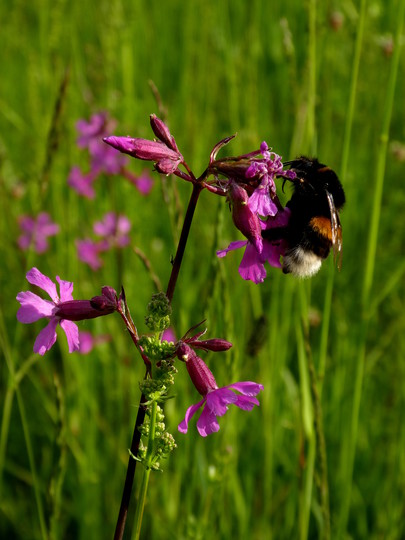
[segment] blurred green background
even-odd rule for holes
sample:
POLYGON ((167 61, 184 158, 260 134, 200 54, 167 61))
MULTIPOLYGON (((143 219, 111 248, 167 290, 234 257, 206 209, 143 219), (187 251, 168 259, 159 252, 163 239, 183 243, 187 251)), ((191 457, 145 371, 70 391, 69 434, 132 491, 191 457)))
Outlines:
MULTIPOLYGON (((153 192, 145 199, 121 176, 97 179, 95 200, 82 199, 67 184, 68 171, 76 164, 86 167, 88 156, 76 146, 76 121, 105 110, 118 120, 116 134, 150 137, 149 114, 159 111, 148 81, 154 80, 167 110, 167 121, 184 157, 197 175, 205 169, 212 146, 224 136, 239 133, 225 151, 233 155, 253 151, 263 139, 287 160, 301 154, 316 155, 340 174, 348 201, 341 216, 344 242, 342 271, 336 274, 331 259, 311 281, 298 281, 272 268, 261 286, 242 281, 237 272, 241 254, 236 252, 218 261, 214 251, 241 237, 232 224, 226 202, 206 192, 201 195, 173 303, 173 323, 178 337, 206 317, 209 337, 224 337, 235 344, 227 354, 204 356, 220 386, 243 379, 264 383, 260 407, 249 413, 233 408, 220 421, 220 432, 201 440, 192 421, 188 435, 177 434, 177 425, 198 395, 180 364, 173 398, 166 405, 167 420, 179 446, 150 482, 142 533, 142 539, 284 539, 329 537, 324 492, 329 486, 330 538, 405 539, 405 445, 404 184, 405 137, 404 62, 394 38, 403 17, 403 0, 269 1, 261 0, 131 1, 3 0, 0 6, 2 45, 0 51, 0 247, 1 251, 0 376, 1 437, 0 448, 0 538, 65 539, 112 538, 119 507, 143 368, 119 319, 114 317, 82 322, 79 329, 112 334, 113 340, 94 349, 88 356, 69 355, 64 334, 43 358, 32 353, 34 339, 43 324, 18 325, 16 294, 28 288, 24 273, 34 265, 54 280, 55 275, 75 282, 74 298, 91 298, 103 285, 124 286, 133 317, 142 332, 147 301, 154 290, 151 277, 131 248, 106 255, 104 267, 95 273, 77 259, 75 240, 90 234, 93 222, 112 210, 126 214, 132 222, 131 242, 144 252, 165 288, 191 186, 173 178, 163 184, 157 174, 153 192), (47 211, 62 229, 51 241, 51 249, 43 255, 18 250, 18 215, 47 211), (322 406, 322 424, 314 430, 313 381, 322 406), (324 435, 328 470, 318 440, 324 435), (395 89, 392 113, 389 99, 395 89)), ((131 162, 130 169, 137 174, 143 170, 143 163, 131 162)))

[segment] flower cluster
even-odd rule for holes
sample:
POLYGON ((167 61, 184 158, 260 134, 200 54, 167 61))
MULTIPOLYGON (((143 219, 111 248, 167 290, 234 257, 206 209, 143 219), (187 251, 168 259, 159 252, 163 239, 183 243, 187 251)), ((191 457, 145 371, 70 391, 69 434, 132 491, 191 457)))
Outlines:
POLYGON ((113 212, 109 212, 104 215, 103 219, 94 223, 93 228, 93 232, 98 238, 95 240, 88 238, 77 240, 76 244, 79 259, 90 266, 94 270, 98 270, 103 264, 100 254, 114 248, 120 249, 126 246, 130 243, 129 233, 131 228, 131 224, 128 218, 123 215, 118 215, 113 212))
POLYGON ((270 151, 266 142, 262 142, 259 150, 236 158, 226 158, 222 160, 215 160, 216 154, 212 156, 209 168, 210 173, 214 175, 218 184, 218 175, 223 175, 228 178, 227 193, 231 208, 233 221, 237 229, 246 237, 247 241, 232 241, 227 248, 217 251, 218 257, 224 257, 229 252, 242 247, 246 248, 239 267, 239 273, 243 279, 252 281, 257 284, 263 281, 266 276, 265 262, 274 267, 281 268, 280 258, 284 255, 287 246, 284 240, 270 240, 262 238, 262 231, 273 228, 284 228, 288 226, 290 215, 290 209, 282 207, 276 193, 275 177, 282 177, 291 180, 297 175, 291 170, 284 171, 281 157, 277 154, 270 151), (261 158, 256 157, 261 154, 261 158))
POLYGON ((77 122, 76 126, 79 136, 77 140, 77 144, 79 148, 86 148, 90 156, 90 168, 87 173, 83 173, 79 167, 75 166, 71 169, 68 180, 68 184, 79 194, 83 196, 91 199, 95 197, 95 192, 93 184, 100 174, 113 175, 121 174, 125 177, 144 195, 148 194, 152 187, 152 180, 145 170, 139 178, 126 168, 128 161, 125 156, 118 154, 111 148, 102 143, 102 139, 115 128, 116 122, 105 113, 97 113, 92 116, 88 122, 82 119, 77 122))
POLYGON ((31 248, 37 253, 40 254, 44 253, 49 249, 48 237, 57 235, 60 229, 59 225, 53 222, 50 216, 47 212, 41 212, 36 217, 25 215, 20 216, 18 220, 20 228, 22 232, 18 239, 18 245, 21 250, 25 251, 31 248))
POLYGON ((258 150, 236 157, 217 158, 218 151, 231 141, 235 136, 227 137, 216 144, 211 152, 208 167, 201 177, 197 179, 188 166, 166 124, 155 115, 151 115, 150 122, 153 131, 158 140, 113 136, 105 137, 104 142, 123 153, 139 159, 154 162, 156 170, 164 174, 173 174, 194 184, 198 183, 211 192, 221 196, 227 196, 231 206, 233 222, 247 240, 231 242, 227 248, 217 251, 218 257, 224 257, 229 252, 242 247, 246 247, 239 269, 239 273, 243 279, 259 283, 266 277, 265 262, 276 268, 281 268, 280 258, 284 255, 287 246, 284 240, 275 240, 263 239, 261 231, 273 228, 287 228, 291 210, 282 206, 276 194, 275 178, 280 177, 292 181, 296 175, 293 170, 284 170, 281 157, 270 150, 266 142, 262 142, 258 150))
MULTIPOLYGON (((174 446, 174 442, 166 432, 159 405, 168 399, 167 391, 174 381, 176 359, 184 362, 191 381, 203 399, 189 407, 178 427, 180 432, 186 433, 191 419, 201 409, 197 424, 198 433, 204 437, 220 430, 218 419, 223 416, 232 404, 241 409, 249 411, 260 404, 256 396, 264 389, 261 384, 250 381, 237 382, 219 387, 212 372, 197 352, 226 352, 233 344, 223 339, 204 339, 205 331, 196 331, 197 325, 192 328, 178 341, 173 335, 166 341, 171 322, 171 302, 173 290, 180 266, 173 269, 167 292, 154 295, 149 304, 145 322, 152 334, 140 337, 130 314, 123 289, 119 297, 112 287, 103 287, 101 295, 88 300, 73 300, 73 283, 56 278, 59 285, 59 295, 55 283, 34 267, 27 274, 28 282, 46 292, 52 300, 46 300, 31 291, 21 292, 16 296, 21 305, 17 313, 17 320, 27 324, 43 318, 48 321, 35 340, 34 352, 44 355, 55 343, 57 326, 61 326, 67 337, 69 351, 89 352, 94 344, 107 340, 108 336, 93 337, 90 333, 80 333, 75 322, 119 312, 146 366, 146 375, 140 386, 145 400, 143 404, 149 420, 141 430, 149 445, 135 459, 143 458, 147 467, 158 467, 158 458, 165 457, 174 446), (156 432, 163 445, 156 445, 154 439, 156 432)), ((79 148, 87 148, 90 156, 90 171, 85 175, 75 166, 70 173, 69 184, 81 194, 90 198, 94 197, 94 181, 101 174, 121 174, 133 182, 142 193, 147 193, 151 186, 148 176, 137 178, 127 170, 127 155, 153 163, 157 172, 167 175, 172 174, 193 184, 193 194, 199 194, 202 189, 226 198, 230 206, 233 223, 246 239, 231 242, 228 247, 216 253, 221 258, 233 250, 244 246, 245 250, 239 269, 241 277, 259 284, 266 276, 265 262, 279 268, 287 247, 282 235, 273 235, 280 240, 270 240, 270 234, 263 235, 263 231, 288 228, 291 210, 283 207, 277 196, 275 179, 294 180, 296 172, 284 170, 281 157, 270 149, 264 141, 258 150, 236 157, 217 158, 218 152, 232 140, 233 135, 218 142, 211 152, 207 168, 200 177, 196 177, 186 162, 166 124, 155 115, 151 115, 150 122, 154 136, 154 140, 108 135, 116 125, 105 113, 92 115, 89 123, 81 119, 77 124, 79 148)), ((129 233, 131 225, 127 217, 110 212, 94 224, 93 231, 97 239, 87 238, 77 241, 78 257, 95 271, 102 266, 101 253, 113 248, 123 248, 130 243, 129 233)), ((27 236, 18 240, 21 247, 34 244, 38 252, 47 248, 47 236, 58 233, 58 228, 47 215, 41 214, 36 221, 20 221, 27 236)))

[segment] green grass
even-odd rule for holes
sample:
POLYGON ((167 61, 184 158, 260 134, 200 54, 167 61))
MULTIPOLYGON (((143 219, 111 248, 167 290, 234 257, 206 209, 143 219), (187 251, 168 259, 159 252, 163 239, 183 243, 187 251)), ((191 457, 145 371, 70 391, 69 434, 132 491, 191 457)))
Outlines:
MULTIPOLYGON (((183 216, 191 188, 179 180, 168 180, 172 202, 176 188, 181 207, 165 206, 158 176, 152 194, 145 200, 122 178, 100 178, 95 201, 80 199, 65 183, 72 164, 86 164, 86 155, 76 147, 75 121, 105 109, 118 119, 117 133, 150 138, 149 113, 159 112, 147 82, 153 79, 168 110, 168 123, 186 160, 198 175, 205 169, 211 147, 224 136, 239 132, 227 151, 235 155, 253 150, 264 140, 287 159, 302 153, 316 155, 339 173, 348 199, 341 216, 344 242, 342 272, 335 272, 330 259, 311 281, 300 282, 271 269, 262 286, 242 281, 237 272, 240 253, 218 260, 214 251, 237 238, 226 203, 205 192, 200 199, 173 304, 173 319, 178 336, 206 317, 210 336, 224 337, 235 344, 228 354, 205 356, 220 385, 242 379, 264 383, 260 409, 245 413, 235 408, 222 419, 219 433, 202 440, 193 425, 186 436, 176 433, 187 406, 199 399, 180 364, 174 392, 177 397, 166 404, 167 420, 179 446, 164 465, 164 473, 151 474, 141 538, 148 539, 297 539, 325 537, 325 471, 318 441, 325 437, 331 539, 401 539, 405 537, 405 409, 404 164, 391 151, 390 141, 404 142, 404 58, 401 49, 404 0, 339 2, 145 1, 73 2, 1 2, 2 44, 0 55, 0 251, 1 263, 0 342, 0 537, 25 539, 112 538, 118 512, 143 369, 118 316, 84 322, 80 328, 114 336, 113 341, 98 347, 89 356, 69 355, 63 334, 44 359, 32 354, 33 340, 42 325, 18 325, 16 293, 27 288, 25 272, 34 265, 47 275, 75 281, 75 298, 90 298, 106 283, 118 289, 123 283, 133 318, 142 332, 147 301, 155 289, 149 275, 130 247, 122 253, 122 262, 110 253, 103 269, 95 273, 76 260, 75 239, 90 234, 92 223, 110 209, 127 214, 133 224, 131 239, 147 256, 165 288, 179 233, 178 211, 183 216), (22 253, 17 247, 19 214, 47 210, 62 228, 46 254, 22 253), (311 387, 314 366, 323 425, 313 426, 317 402, 311 387), (330 18, 335 10, 344 15, 342 27, 333 31, 330 18), (388 35, 394 38, 393 55, 381 46, 388 35), (65 73, 69 74, 59 110, 56 105, 65 73)), ((131 170, 141 173, 142 163, 132 162, 131 170)))

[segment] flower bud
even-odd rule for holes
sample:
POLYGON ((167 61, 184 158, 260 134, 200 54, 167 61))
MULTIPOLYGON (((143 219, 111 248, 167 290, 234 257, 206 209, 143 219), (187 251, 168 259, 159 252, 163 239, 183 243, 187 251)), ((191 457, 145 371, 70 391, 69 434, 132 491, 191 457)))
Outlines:
POLYGON ((213 374, 205 363, 193 350, 190 346, 179 340, 176 352, 178 358, 186 363, 186 368, 195 387, 200 394, 204 396, 210 391, 218 388, 218 387, 213 374))
POLYGON ((164 143, 157 141, 153 141, 146 139, 126 137, 121 137, 111 136, 103 139, 105 143, 122 152, 130 155, 139 159, 153 161, 159 161, 163 159, 168 159, 174 161, 179 160, 179 153, 167 147, 164 143))
POLYGON ((248 202, 249 198, 246 190, 235 182, 231 182, 229 192, 232 208, 232 217, 235 225, 242 233, 255 247, 259 254, 262 252, 263 246, 261 232, 261 225, 259 217, 249 209, 248 202))
POLYGON ((105 311, 112 312, 118 310, 118 300, 116 291, 112 287, 106 286, 102 288, 102 295, 93 297, 90 301, 92 307, 99 311, 105 311))
POLYGON ((168 127, 163 121, 154 114, 150 114, 150 123, 153 131, 156 136, 171 149, 178 153, 179 151, 177 145, 173 136, 172 136, 168 127))
POLYGON ((228 350, 232 347, 232 343, 229 342, 224 339, 218 338, 212 338, 214 339, 189 341, 189 345, 197 349, 201 349, 205 351, 219 352, 223 352, 228 350))
POLYGON ((63 319, 73 321, 77 321, 94 318, 110 314, 115 310, 113 307, 105 305, 100 309, 93 307, 92 302, 88 300, 70 300, 72 301, 60 302, 57 306, 54 315, 63 319))

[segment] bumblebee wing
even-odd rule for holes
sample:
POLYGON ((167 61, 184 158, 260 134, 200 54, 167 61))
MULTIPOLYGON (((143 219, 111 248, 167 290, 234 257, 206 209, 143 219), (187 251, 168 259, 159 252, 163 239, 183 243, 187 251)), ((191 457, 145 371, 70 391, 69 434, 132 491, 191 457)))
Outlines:
POLYGON ((331 217, 331 223, 332 241, 334 260, 339 270, 341 269, 342 261, 342 231, 339 214, 335 206, 334 201, 332 194, 327 191, 326 190, 326 194, 330 211, 331 217))

